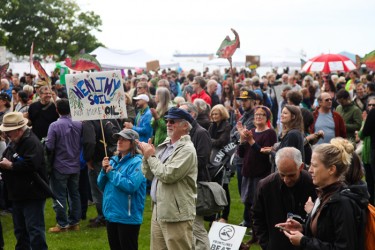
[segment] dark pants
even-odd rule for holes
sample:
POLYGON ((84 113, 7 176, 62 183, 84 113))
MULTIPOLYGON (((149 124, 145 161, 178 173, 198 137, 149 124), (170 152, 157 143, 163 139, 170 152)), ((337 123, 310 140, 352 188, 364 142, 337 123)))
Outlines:
POLYGON ((48 249, 46 241, 45 230, 44 210, 45 206, 45 200, 26 200, 24 201, 13 201, 13 213, 14 233, 17 240, 15 250, 35 249, 40 250, 44 250, 48 249))
POLYGON ((132 225, 116 223, 111 222, 107 222, 107 234, 110 247, 111 250, 138 250, 138 237, 140 229, 140 225, 132 225))
POLYGON ((225 206, 223 212, 222 210, 222 214, 221 218, 222 218, 228 221, 228 219, 230 211, 231 197, 230 199, 229 185, 227 184, 223 184, 223 188, 225 191, 228 204, 229 205, 225 206))
POLYGON ((90 188, 88 173, 88 169, 86 166, 85 168, 80 170, 79 184, 79 188, 81 207, 81 219, 84 220, 86 219, 86 216, 88 208, 88 202, 89 198, 90 188))
POLYGON ((239 194, 241 197, 241 193, 242 179, 242 164, 238 164, 239 165, 236 165, 237 177, 238 185, 237 183, 238 187, 239 194))
POLYGON ((88 175, 89 175, 89 179, 92 197, 94 202, 96 206, 97 213, 98 215, 97 220, 102 220, 104 217, 102 209, 103 193, 99 188, 97 184, 97 179, 102 167, 101 164, 103 163, 99 162, 93 162, 93 165, 94 169, 90 169, 88 175))

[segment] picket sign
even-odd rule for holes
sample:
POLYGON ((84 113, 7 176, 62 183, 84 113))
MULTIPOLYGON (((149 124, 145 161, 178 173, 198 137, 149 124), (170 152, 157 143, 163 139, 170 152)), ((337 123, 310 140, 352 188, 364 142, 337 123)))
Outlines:
POLYGON ((218 222, 213 222, 208 235, 210 243, 210 250, 237 250, 239 249, 244 236, 246 231, 246 227, 245 227, 218 222))
MULTIPOLYGON (((127 117, 124 88, 123 88, 121 71, 115 71, 88 72, 77 74, 69 74, 65 75, 66 86, 71 112, 72 120, 77 121, 93 120, 112 119, 121 119, 127 117)), ((106 157, 107 155, 105 144, 106 145, 102 122, 100 122, 103 136, 106 157)))

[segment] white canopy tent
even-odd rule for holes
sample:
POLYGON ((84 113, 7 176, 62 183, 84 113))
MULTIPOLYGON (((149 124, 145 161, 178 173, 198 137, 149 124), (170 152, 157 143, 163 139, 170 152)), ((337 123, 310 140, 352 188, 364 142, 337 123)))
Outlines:
MULTIPOLYGON (((143 50, 136 50, 128 51, 112 49, 101 47, 99 47, 90 53, 92 55, 96 55, 96 58, 102 66, 103 70, 118 69, 129 69, 142 68, 146 68, 146 62, 155 60, 159 60, 157 58, 149 54, 143 50)), ((168 60, 159 59, 161 69, 168 68, 179 67, 179 63, 167 61, 168 60)))

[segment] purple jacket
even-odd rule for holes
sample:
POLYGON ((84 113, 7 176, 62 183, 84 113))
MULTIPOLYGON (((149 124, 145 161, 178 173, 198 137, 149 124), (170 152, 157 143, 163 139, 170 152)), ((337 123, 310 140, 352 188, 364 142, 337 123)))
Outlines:
POLYGON ((58 120, 54 122, 49 126, 47 138, 46 145, 49 150, 54 150, 55 154, 53 166, 59 173, 64 174, 70 174, 79 173, 80 169, 80 156, 81 142, 82 122, 72 121, 70 116, 61 116, 58 120))

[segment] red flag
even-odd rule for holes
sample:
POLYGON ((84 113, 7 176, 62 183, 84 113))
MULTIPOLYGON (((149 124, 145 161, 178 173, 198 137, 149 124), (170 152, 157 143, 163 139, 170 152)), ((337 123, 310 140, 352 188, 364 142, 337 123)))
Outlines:
POLYGON ((235 34, 235 39, 233 40, 230 39, 228 35, 222 42, 216 54, 220 58, 231 58, 237 48, 240 48, 240 41, 238 33, 233 29, 230 30, 235 34))

